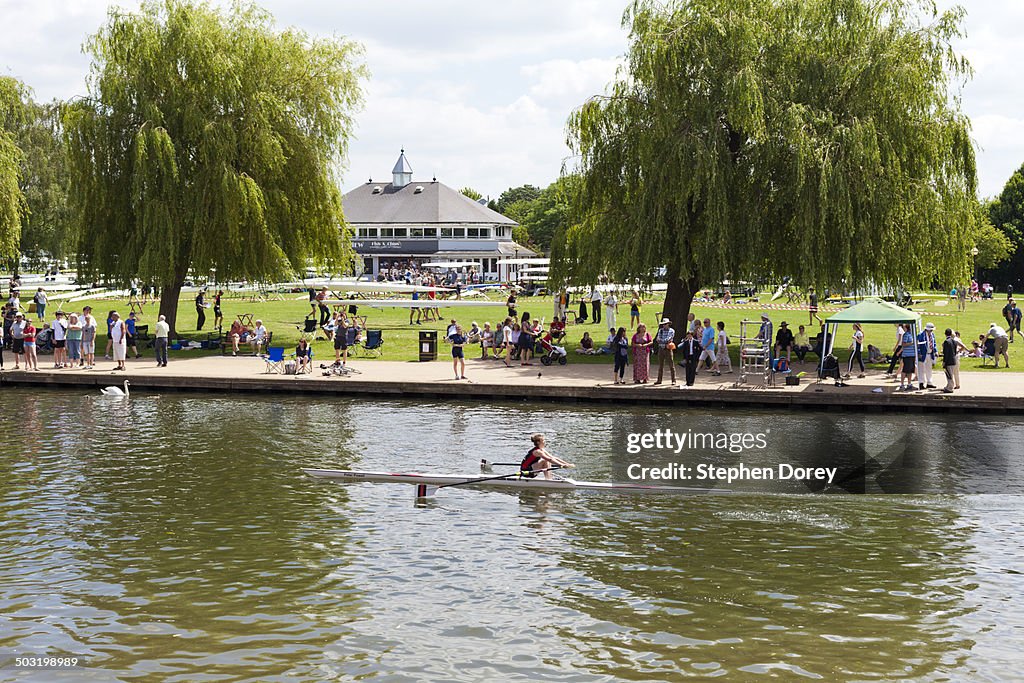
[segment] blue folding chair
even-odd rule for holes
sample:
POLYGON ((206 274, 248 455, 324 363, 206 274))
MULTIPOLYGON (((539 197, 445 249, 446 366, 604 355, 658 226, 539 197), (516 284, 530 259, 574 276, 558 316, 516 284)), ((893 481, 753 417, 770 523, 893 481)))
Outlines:
POLYGON ((382 330, 376 329, 365 330, 366 335, 363 344, 361 348, 363 355, 372 355, 381 356, 383 343, 382 330))
POLYGON ((264 359, 266 363, 266 374, 275 373, 282 374, 284 370, 284 361, 285 347, 268 347, 268 352, 264 359))

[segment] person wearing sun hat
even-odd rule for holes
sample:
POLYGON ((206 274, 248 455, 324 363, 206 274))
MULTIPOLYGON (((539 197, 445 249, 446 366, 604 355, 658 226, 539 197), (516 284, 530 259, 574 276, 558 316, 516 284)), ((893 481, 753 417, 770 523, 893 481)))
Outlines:
POLYGON ((664 370, 666 362, 670 370, 671 384, 675 386, 676 380, 674 359, 675 341, 675 331, 671 326, 671 320, 667 318, 663 318, 660 322, 658 331, 654 341, 654 345, 657 351, 659 359, 659 367, 657 380, 653 384, 658 385, 662 383, 664 370))
POLYGON ((938 356, 937 344, 934 332, 935 326, 930 321, 917 336, 917 378, 919 389, 936 388, 932 382, 933 372, 933 367, 938 356))

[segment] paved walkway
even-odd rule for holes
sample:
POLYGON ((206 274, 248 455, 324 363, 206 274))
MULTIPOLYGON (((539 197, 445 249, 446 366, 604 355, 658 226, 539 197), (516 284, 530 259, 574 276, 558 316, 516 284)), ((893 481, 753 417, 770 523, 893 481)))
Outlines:
MULTIPOLYGON (((114 361, 99 360, 95 371, 43 368, 38 372, 15 371, 9 363, 0 376, 0 384, 32 384, 106 386, 128 379, 139 389, 148 386, 186 389, 294 391, 339 393, 514 397, 637 402, 704 402, 761 405, 807 404, 892 407, 904 405, 943 409, 989 409, 1024 411, 1024 376, 1008 373, 962 372, 962 389, 951 396, 938 390, 895 392, 896 384, 874 371, 866 379, 852 379, 844 389, 829 382, 815 384, 813 363, 794 368, 809 372, 800 386, 763 389, 741 385, 734 387, 738 374, 715 377, 701 372, 693 389, 670 385, 667 376, 662 386, 631 384, 631 367, 627 367, 627 385, 613 385, 610 366, 582 364, 544 366, 540 364, 507 368, 502 362, 466 359, 467 380, 455 379, 450 362, 400 362, 353 359, 349 365, 361 372, 347 377, 323 377, 319 359, 314 361, 314 373, 302 375, 266 374, 266 363, 259 357, 190 356, 185 352, 173 355, 168 368, 157 368, 151 358, 129 360, 127 372, 116 372, 114 361)), ((933 381, 941 388, 946 381, 940 369, 936 369, 933 381)))

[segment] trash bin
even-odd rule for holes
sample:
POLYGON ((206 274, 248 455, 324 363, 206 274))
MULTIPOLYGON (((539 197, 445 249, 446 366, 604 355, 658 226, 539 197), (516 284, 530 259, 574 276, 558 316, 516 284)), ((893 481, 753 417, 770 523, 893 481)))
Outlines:
POLYGON ((419 360, 422 362, 437 360, 437 331, 431 330, 421 330, 419 333, 419 360))

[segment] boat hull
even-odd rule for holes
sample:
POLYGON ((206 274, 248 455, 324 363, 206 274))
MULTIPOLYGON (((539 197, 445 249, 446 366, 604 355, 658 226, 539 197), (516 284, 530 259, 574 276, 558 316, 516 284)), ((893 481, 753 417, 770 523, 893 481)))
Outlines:
POLYGON ((570 491, 596 491, 614 493, 661 493, 690 495, 727 494, 731 490, 705 488, 579 481, 570 479, 521 478, 515 475, 481 481, 480 475, 450 475, 419 473, 396 473, 342 470, 304 469, 305 473, 311 476, 347 483, 371 482, 376 483, 404 483, 418 485, 438 486, 463 485, 467 486, 537 490, 570 491))

